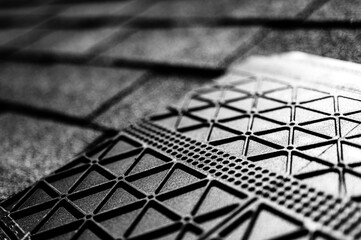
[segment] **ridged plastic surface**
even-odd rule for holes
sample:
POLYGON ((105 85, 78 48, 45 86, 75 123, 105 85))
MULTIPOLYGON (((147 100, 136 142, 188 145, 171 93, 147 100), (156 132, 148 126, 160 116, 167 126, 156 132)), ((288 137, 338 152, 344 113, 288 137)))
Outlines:
POLYGON ((192 92, 180 109, 171 108, 168 113, 156 116, 127 128, 118 136, 75 160, 39 182, 31 188, 8 199, 0 205, 8 211, 9 217, 34 239, 318 239, 357 239, 361 237, 361 210, 358 202, 361 194, 358 153, 360 149, 358 143, 361 102, 351 94, 341 95, 335 90, 322 91, 292 83, 231 74, 234 81, 216 85, 192 92))
POLYGON ((217 85, 193 92, 185 102, 184 106, 179 109, 171 109, 171 113, 153 118, 154 121, 200 141, 209 143, 237 156, 243 156, 261 166, 277 172, 291 175, 313 186, 335 195, 352 197, 356 201, 361 201, 361 137, 361 100, 357 98, 348 96, 347 93, 321 87, 313 88, 304 84, 300 86, 291 83, 268 79, 252 77, 237 81, 237 74, 230 74, 234 80, 232 84, 217 85))

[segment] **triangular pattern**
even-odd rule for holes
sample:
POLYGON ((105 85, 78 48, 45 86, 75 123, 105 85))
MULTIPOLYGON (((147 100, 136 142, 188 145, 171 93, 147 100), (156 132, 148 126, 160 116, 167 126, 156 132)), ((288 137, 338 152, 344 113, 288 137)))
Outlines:
POLYGON ((317 133, 331 137, 334 137, 336 134, 336 130, 335 121, 333 120, 325 120, 321 121, 305 125, 302 126, 302 128, 309 130, 313 132, 317 133))
POLYGON ((314 135, 309 133, 304 132, 299 130, 295 130, 294 133, 294 145, 298 146, 302 146, 309 145, 322 142, 326 140, 325 139, 314 135))
POLYGON ((356 127, 349 131, 347 135, 345 136, 350 137, 352 137, 361 135, 361 126, 360 124, 356 126, 356 127))
POLYGON ((165 192, 175 190, 193 183, 197 182, 199 179, 199 177, 193 176, 195 175, 189 173, 182 169, 178 168, 176 168, 172 173, 170 177, 167 180, 165 184, 162 188, 160 192, 165 192))
POLYGON ((26 200, 22 205, 21 203, 20 209, 23 208, 29 207, 34 205, 42 203, 48 201, 52 199, 52 197, 48 194, 41 188, 37 188, 26 200))
POLYGON ((271 121, 256 117, 255 117, 253 121, 252 127, 252 131, 257 132, 268 130, 276 128, 283 126, 282 125, 272 122, 271 121))
POLYGON ((247 98, 245 99, 228 103, 227 104, 227 105, 232 107, 238 109, 245 111, 250 111, 252 108, 254 100, 253 98, 247 98))
POLYGON ((189 192, 187 192, 175 197, 173 197, 164 201, 162 202, 171 209, 186 216, 190 215, 191 212, 194 208, 196 204, 199 200, 205 189, 204 187, 202 188, 196 189, 189 192))
POLYGON ((240 84, 236 84, 235 87, 237 89, 239 89, 250 93, 251 94, 255 93, 257 89, 258 85, 257 81, 247 81, 249 82, 245 82, 240 84))
POLYGON ((344 119, 340 119, 340 133, 342 137, 344 137, 348 135, 352 130, 356 128, 359 124, 353 121, 351 121, 344 119))
POLYGON ((248 218, 239 223, 239 224, 233 231, 228 234, 227 233, 226 239, 229 240, 239 240, 244 238, 246 231, 252 219, 248 218))
POLYGON ((224 106, 221 106, 217 115, 217 119, 219 120, 232 118, 241 116, 244 114, 238 111, 236 111, 224 106))
POLYGON ((300 123, 312 121, 322 119, 328 117, 328 115, 321 113, 317 112, 302 108, 296 107, 295 118, 296 121, 300 123))
POLYGON ((361 101, 355 99, 344 97, 339 97, 338 99, 338 103, 340 112, 344 114, 356 111, 359 111, 361 108, 361 101))
POLYGON ((258 91, 263 92, 267 92, 287 87, 287 84, 275 81, 262 80, 260 85, 259 88, 260 90, 258 91))
POLYGON ((322 170, 327 169, 328 167, 328 166, 321 164, 315 161, 309 160, 308 159, 297 156, 293 156, 292 159, 292 174, 296 175, 306 173, 322 170))
POLYGON ((230 120, 231 121, 221 122, 222 125, 241 132, 246 132, 248 129, 249 118, 247 116, 246 118, 242 118, 230 120))
POLYGON ((222 149, 236 156, 242 156, 244 147, 244 140, 240 139, 241 140, 236 140, 231 142, 227 142, 219 145, 217 145, 217 149, 218 148, 222 149))
POLYGON ((101 221, 100 224, 106 228, 111 234, 114 238, 122 238, 125 232, 136 218, 139 214, 141 210, 139 209, 138 209, 133 211, 125 213, 121 215, 116 216, 106 220, 101 221))
MULTIPOLYGON (((296 211, 306 219, 312 218, 319 209, 301 207, 304 202, 318 204, 321 191, 342 197, 349 196, 355 201, 361 201, 361 157, 361 141, 359 137, 361 130, 359 113, 348 114, 361 110, 358 99, 341 97, 334 103, 334 96, 317 90, 293 87, 267 80, 264 84, 258 80, 260 88, 256 89, 257 82, 250 83, 256 88, 243 91, 228 85, 193 94, 193 99, 186 99, 184 107, 149 118, 157 124, 152 125, 146 120, 129 128, 113 148, 107 144, 69 165, 42 181, 43 185, 30 189, 24 199, 20 198, 1 205, 14 212, 10 215, 18 224, 38 238, 59 230, 58 237, 76 234, 76 238, 106 238, 110 235, 117 239, 165 239, 170 238, 197 239, 201 236, 207 238, 217 237, 225 239, 256 239, 301 238, 308 235, 308 225, 300 225, 278 209, 279 204, 296 211), (295 191, 298 180, 286 181, 295 178, 306 183, 307 198, 295 191), (286 189, 281 196, 272 196, 275 186, 286 189), (155 125, 159 124, 172 130, 177 129, 182 135, 171 133, 155 125), (291 190, 297 200, 302 196, 301 202, 289 204, 291 190), (51 216, 47 216, 45 225, 38 225, 51 210, 51 216), (195 142, 194 137, 215 147, 195 142), (235 157, 244 154, 249 162, 235 157), (247 196, 240 191, 247 187, 247 196), (316 191, 308 189, 308 185, 315 187, 316 191), (259 166, 266 168, 272 172, 263 171, 259 166), (151 131, 160 138, 152 138, 151 131), (282 177, 278 176, 274 172, 283 173, 282 177), (212 175, 206 178, 204 171, 212 175), (274 203, 270 208, 268 199, 274 203), (65 223, 66 228, 57 228, 65 223), (313 216, 306 215, 304 209, 313 216), (141 139, 139 145, 135 139, 141 139), (84 174, 82 181, 77 181, 84 174), (191 136, 192 140, 183 136, 191 136), (261 210, 255 210, 261 205, 261 210), (291 178, 283 175, 290 174, 291 178)), ((333 202, 334 198, 327 196, 325 206, 333 202)), ((309 235, 316 236, 318 229, 313 229, 309 235)), ((354 221, 344 218, 345 224, 354 221)), ((353 209, 352 203, 346 207, 353 209)), ((337 204, 335 210, 339 211, 337 204)))
POLYGON ((101 209, 101 211, 104 211, 120 207, 127 205, 134 202, 138 200, 135 196, 127 191, 122 187, 120 187, 115 190, 115 191, 111 196, 106 202, 101 209))
POLYGON ((119 155, 120 154, 127 152, 136 148, 136 146, 135 146, 129 142, 123 141, 125 140, 120 140, 113 146, 109 152, 107 152, 104 158, 108 158, 119 155))
POLYGON ((287 157, 285 156, 276 156, 278 157, 274 157, 260 160, 256 162, 257 164, 258 165, 267 169, 271 170, 275 172, 282 173, 286 173, 287 169, 287 157))
POLYGON ((165 215, 157 210, 153 208, 148 208, 147 210, 140 221, 132 232, 130 236, 132 237, 135 236, 158 229, 171 224, 173 221, 165 215))
POLYGON ((276 101, 264 98, 258 98, 257 103, 257 109, 258 111, 262 111, 270 109, 278 108, 284 106, 284 104, 276 101))
POLYGON ((89 157, 89 160, 87 159, 84 159, 80 161, 70 163, 71 167, 65 169, 75 168, 81 166, 82 166, 86 163, 89 163, 89 161, 90 160, 100 160, 102 155, 106 152, 106 149, 102 148, 100 149, 99 149, 94 152, 88 153, 87 156, 89 157))
POLYGON ((99 151, 94 153, 89 153, 87 154, 87 158, 80 158, 74 161, 69 163, 57 170, 58 173, 63 172, 68 172, 75 169, 75 170, 84 169, 79 167, 84 166, 85 166, 93 160, 99 160, 101 155, 104 154, 105 150, 106 149, 103 149, 99 151))
POLYGON ((216 107, 208 107, 206 108, 192 111, 191 114, 200 118, 205 119, 213 119, 215 116, 217 112, 217 111, 216 107))
POLYGON ((199 94, 200 97, 204 99, 208 99, 213 101, 217 101, 221 98, 222 94, 222 91, 220 90, 212 90, 212 91, 204 93, 199 94))
POLYGON ((361 148, 359 148, 355 146, 344 143, 342 143, 342 158, 344 163, 347 164, 361 163, 361 148))
POLYGON ((312 149, 303 150, 302 152, 310 156, 319 158, 333 164, 337 164, 338 162, 337 144, 329 144, 323 146, 311 148, 312 149))
POLYGON ((188 231, 186 232, 185 233, 180 240, 197 240, 198 238, 198 237, 195 233, 188 231))
POLYGON ((77 199, 72 200, 73 204, 74 203, 80 208, 87 214, 92 214, 95 209, 103 199, 105 196, 109 191, 109 189, 105 189, 105 190, 91 194, 88 196, 77 199))
POLYGON ((214 141, 218 140, 225 139, 237 136, 238 135, 234 133, 223 129, 216 126, 214 126, 211 132, 211 134, 209 140, 210 141, 214 141))
POLYGON ((218 187, 212 186, 214 187, 211 187, 205 198, 199 208, 197 212, 197 216, 198 216, 209 213, 222 208, 233 205, 241 205, 244 201, 244 199, 242 199, 233 195, 226 191, 218 187), (214 202, 216 202, 219 204, 214 204, 214 202))
POLYGON ((167 172, 167 170, 165 170, 142 178, 131 182, 136 188, 146 193, 147 194, 153 194, 154 192, 157 188, 161 181, 165 176, 167 172))
POLYGON ((121 159, 117 159, 113 161, 101 162, 100 163, 100 164, 104 164, 103 166, 109 170, 116 175, 119 176, 125 173, 127 170, 133 163, 136 156, 129 156, 131 157, 126 157, 121 159))
POLYGON ((266 117, 270 119, 285 123, 289 123, 291 120, 291 109, 287 107, 285 108, 279 109, 266 112, 262 113, 262 116, 266 117))
POLYGON ((180 121, 178 125, 178 128, 184 128, 199 125, 197 124, 201 124, 201 122, 192 118, 185 116, 183 116, 180 121))
POLYGON ((80 240, 101 240, 101 238, 95 234, 92 230, 88 229, 85 229, 77 239, 80 240))
POLYGON ((357 137, 355 137, 347 139, 348 141, 348 142, 361 146, 361 139, 358 135, 357 137))
POLYGON ((267 210, 261 210, 258 216, 250 233, 250 236, 246 239, 250 240, 254 240, 273 239, 279 237, 283 235, 297 231, 300 227, 288 220, 267 210))
POLYGON ((183 132, 183 134, 189 137, 197 140, 203 142, 205 142, 207 139, 209 131, 209 128, 204 126, 200 126, 199 128, 188 130, 183 132))
POLYGON ((277 144, 281 146, 288 146, 289 140, 289 131, 287 130, 282 130, 280 131, 274 132, 266 134, 260 135, 259 137, 263 139, 272 143, 277 144))
POLYGON ((292 97, 293 91, 290 87, 289 89, 284 89, 271 92, 266 94, 267 97, 275 99, 283 102, 288 103, 292 101, 292 97))
POLYGON ((259 142, 252 140, 250 140, 248 146, 246 153, 247 156, 252 156, 264 154, 276 151, 276 149, 274 148, 259 142))
POLYGON ((44 231, 50 229, 63 225, 67 223, 74 222, 72 221, 76 220, 76 217, 70 213, 67 209, 63 207, 59 207, 52 215, 48 220, 40 229, 40 231, 44 231))
POLYGON ((177 237, 179 234, 178 230, 177 232, 169 234, 165 235, 167 236, 162 236, 156 239, 159 240, 172 240, 177 239, 177 237))
POLYGON ((326 93, 311 89, 299 87, 297 90, 296 94, 297 96, 297 100, 298 102, 302 102, 314 100, 328 96, 328 94, 326 93))
POLYGON ((164 126, 171 129, 174 129, 178 120, 178 116, 170 116, 168 117, 156 120, 154 120, 156 123, 162 126, 164 126))
POLYGON ((207 232, 212 229, 216 226, 220 224, 221 222, 225 220, 226 217, 228 217, 228 212, 224 213, 220 214, 222 215, 218 215, 218 216, 213 214, 213 216, 211 216, 216 218, 208 219, 209 220, 201 223, 198 223, 203 230, 203 231, 207 232))
POLYGON ((39 209, 37 212, 27 215, 19 217, 20 218, 15 218, 13 219, 17 221, 15 222, 26 232, 31 232, 40 222, 45 216, 45 215, 49 213, 50 209, 43 209, 45 210, 39 209))
POLYGON ((308 108, 319 111, 331 114, 334 113, 335 110, 334 105, 334 101, 332 97, 328 98, 327 98, 310 102, 302 104, 302 106, 308 108))
POLYGON ((164 164, 169 160, 165 157, 163 159, 158 157, 154 155, 149 153, 145 153, 137 162, 133 169, 131 170, 130 174, 133 174, 141 172, 164 164))
POLYGON ((346 117, 357 121, 361 122, 361 112, 356 112, 358 113, 347 114, 346 117))
POLYGON ((248 95, 244 93, 239 91, 231 90, 226 90, 224 93, 224 98, 223 96, 224 101, 234 100, 237 99, 242 98, 248 95))
POLYGON ((336 164, 340 161, 339 159, 337 146, 336 144, 331 146, 324 151, 323 151, 321 155, 320 155, 317 157, 331 163, 336 164))
POLYGON ((109 179, 104 176, 97 171, 95 170, 93 170, 88 173, 88 174, 81 182, 78 186, 77 186, 75 191, 78 191, 89 188, 93 186, 95 186, 105 182, 109 180, 109 179))
POLYGON ((72 174, 68 176, 59 178, 59 181, 57 177, 52 180, 54 181, 49 180, 50 184, 62 193, 67 193, 72 185, 78 180, 82 173, 78 173, 80 172, 73 174, 72 174))
POLYGON ((200 107, 204 107, 210 104, 204 101, 198 100, 200 99, 193 99, 195 98, 191 99, 189 103, 188 104, 188 109, 198 108, 200 107))

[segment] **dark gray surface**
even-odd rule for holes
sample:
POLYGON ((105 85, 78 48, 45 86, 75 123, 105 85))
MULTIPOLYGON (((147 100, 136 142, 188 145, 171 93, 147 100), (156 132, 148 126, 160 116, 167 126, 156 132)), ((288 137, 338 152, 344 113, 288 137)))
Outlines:
POLYGON ((61 124, 49 121, 39 120, 19 115, 9 114, 3 114, 0 118, 0 142, 1 140, 0 150, 2 153, 0 165, 0 198, 4 198, 20 190, 53 171, 72 159, 75 155, 79 153, 97 137, 102 133, 100 132, 61 124))
POLYGON ((4 198, 41 176, 63 163, 87 144, 82 144, 76 151, 61 155, 53 154, 48 148, 59 153, 66 152, 67 145, 78 138, 66 132, 75 128, 87 137, 87 141, 95 140, 95 136, 83 133, 90 129, 97 130, 103 133, 123 127, 137 118, 162 109, 165 105, 180 103, 185 92, 194 87, 202 85, 214 76, 203 77, 201 81, 192 69, 187 76, 183 75, 188 66, 201 65, 196 74, 210 73, 205 67, 225 67, 252 54, 270 54, 291 50, 298 50, 357 62, 359 61, 358 30, 343 30, 342 23, 337 30, 311 29, 297 29, 280 30, 274 27, 265 27, 269 19, 299 19, 330 20, 334 19, 345 20, 345 26, 350 26, 350 19, 357 20, 359 5, 358 1, 324 1, 320 0, 280 1, 195 1, 169 1, 150 8, 147 13, 148 5, 157 3, 149 0, 146 4, 138 4, 145 1, 131 2, 123 8, 124 3, 98 7, 98 4, 60 4, 41 6, 23 7, 20 3, 14 8, 3 8, 1 16, 21 19, 18 25, 12 21, 5 22, 0 31, 0 51, 5 61, 7 56, 12 56, 12 60, 28 62, 24 64, 7 63, 1 65, 0 76, 0 104, 13 114, 14 120, 2 115, 8 123, 1 126, 3 142, 2 157, 4 163, 1 168, 3 192, 0 197, 4 198), (22 165, 22 172, 17 172, 13 166, 20 166, 23 160, 20 156, 30 156, 27 148, 38 149, 32 160, 42 159, 50 168, 45 171, 36 164, 22 165), (160 61, 161 77, 153 77, 147 81, 140 80, 127 89, 141 74, 150 72, 155 61, 160 61), (125 17, 114 21, 92 21, 100 25, 96 26, 75 24, 87 18, 100 17, 125 17), (123 23, 128 19, 138 20, 144 18, 149 26, 134 25, 132 29, 123 23), (68 21, 67 29, 60 22, 51 24, 50 18, 54 20, 57 11, 62 18, 68 21), (6 55, 9 46, 19 48, 21 55, 6 55), (166 20, 161 29, 155 29, 152 19, 166 20), (183 17, 205 17, 200 23, 190 19, 185 25, 183 17), (93 67, 92 58, 102 56, 97 63, 107 67, 103 68, 93 67), (37 24, 27 20, 45 13, 50 14, 41 18, 37 24), (42 146, 47 139, 58 139, 50 145, 42 146), (52 121, 50 129, 43 127, 44 121, 52 121), (227 17, 231 19, 233 24, 217 20, 227 17), (45 59, 38 51, 53 54, 45 59), (23 179, 15 184, 6 179, 23 179), (176 23, 181 20, 184 26, 180 29, 176 23), (143 14, 139 18, 133 18, 138 12, 143 14), (135 66, 139 69, 136 71, 126 68, 135 66), (38 137, 33 137, 27 133, 36 133, 38 137), (88 32, 92 32, 87 38, 83 36, 88 32), (48 65, 52 63, 62 63, 58 65, 48 65), (169 66, 177 66, 169 71, 169 66), (253 21, 256 17, 262 22, 253 21), (13 161, 13 165, 4 164, 13 161), (31 65, 35 62, 42 65, 31 65), (115 29, 118 34, 113 35, 115 29), (132 35, 128 32, 137 32, 132 35))
POLYGON ((360 48, 358 43, 360 38, 360 28, 355 26, 360 18, 359 2, 350 0, 341 2, 337 1, 329 1, 323 5, 320 9, 312 13, 307 21, 324 22, 323 24, 318 24, 317 27, 298 27, 292 28, 292 23, 290 28, 281 30, 271 29, 268 36, 259 44, 253 48, 238 61, 240 61, 250 55, 267 55, 289 51, 301 51, 322 56, 355 62, 360 62, 360 48), (327 21, 335 21, 335 23, 327 24, 327 21))

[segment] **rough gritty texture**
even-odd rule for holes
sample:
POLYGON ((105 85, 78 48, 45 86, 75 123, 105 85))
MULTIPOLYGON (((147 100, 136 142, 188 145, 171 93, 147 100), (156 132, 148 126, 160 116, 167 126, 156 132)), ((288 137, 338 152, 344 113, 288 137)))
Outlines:
POLYGON ((126 34, 125 30, 120 33, 118 29, 114 28, 110 28, 106 29, 95 30, 77 31, 53 31, 48 34, 34 43, 25 48, 25 50, 35 50, 55 52, 68 53, 85 53, 89 51, 94 47, 100 42, 105 40, 115 34, 126 34))
POLYGON ((226 16, 241 17, 261 17, 290 16, 294 16, 297 12, 306 7, 310 0, 301 0, 287 1, 271 0, 266 3, 262 0, 245 1, 231 0, 210 1, 204 0, 195 1, 191 0, 178 0, 174 1, 165 1, 157 4, 141 15, 144 16, 150 16, 155 18, 160 17, 222 17, 226 16))
POLYGON ((117 16, 133 14, 137 12, 137 5, 135 4, 129 4, 129 3, 125 1, 126 2, 116 2, 94 3, 78 5, 68 7, 68 8, 60 13, 59 16, 65 16, 69 17, 80 16, 101 16, 105 15, 107 16, 112 15, 117 16))
POLYGON ((129 86, 143 74, 139 71, 124 69, 119 69, 92 67, 83 67, 68 65, 52 65, 48 66, 19 64, 2 64, 0 67, 0 99, 8 100, 20 103, 39 107, 79 116, 84 116, 91 113, 102 103, 123 89, 129 86))
POLYGON ((26 30, 12 29, 8 30, 4 30, 0 31, 0 44, 5 44, 13 40, 22 35, 26 32, 26 30))
POLYGON ((359 1, 355 0, 349 0, 343 1, 341 5, 340 2, 336 0, 332 0, 325 4, 308 19, 334 19, 350 21, 350 20, 354 21, 355 20, 360 19, 360 10, 359 1))
POLYGON ((89 128, 101 130, 100 134, 105 132, 106 128, 121 128, 138 118, 163 109, 166 105, 179 103, 188 90, 206 83, 208 78, 181 76, 178 70, 171 69, 172 76, 155 74, 148 80, 124 92, 125 89, 143 74, 150 73, 149 69, 143 66, 138 70, 117 67, 111 62, 123 58, 130 60, 137 64, 156 61, 170 63, 177 67, 181 64, 217 67, 222 63, 233 63, 239 61, 252 54, 271 54, 293 50, 297 50, 360 63, 359 30, 342 28, 342 24, 349 25, 349 20, 357 21, 359 17, 360 2, 355 0, 340 1, 314 0, 274 0, 270 1, 258 0, 239 1, 235 0, 208 1, 204 0, 150 1, 139 0, 119 3, 95 3, 45 5, 23 7, 19 4, 14 8, 5 8, 0 10, 0 16, 20 18, 24 26, 18 26, 10 20, 1 26, 0 33, 0 51, 5 47, 17 47, 20 53, 24 54, 24 49, 53 54, 51 60, 55 62, 62 60, 61 64, 47 65, 49 58, 39 62, 29 53, 25 53, 25 63, 1 63, 0 68, 0 99, 9 102, 24 105, 23 111, 30 111, 33 107, 43 109, 43 119, 53 119, 53 123, 28 116, 24 117, 20 115, 2 115, 0 121, 2 164, 0 184, 2 197, 8 196, 68 160, 96 137, 89 128), (312 29, 307 29, 301 26, 282 29, 270 26, 266 27, 268 20, 284 18, 285 21, 305 17, 314 21, 343 20, 337 29, 320 27, 312 29), (90 65, 91 59, 85 59, 87 53, 93 53, 94 47, 101 58, 106 57, 107 61, 100 63, 109 66, 102 68, 90 65), (104 126, 84 128, 72 122, 93 114, 93 123, 104 126), (140 18, 146 19, 147 27, 124 25, 124 18, 136 20, 139 12, 140 18), (27 17, 46 14, 41 25, 27 24, 27 17), (54 110, 69 118, 66 125, 48 115, 54 110), (52 18, 68 24, 61 26, 44 24, 52 18), (152 18, 164 21, 156 30, 152 24, 152 18), (79 64, 72 65, 72 57, 83 59, 79 64), (221 21, 228 18, 236 21, 234 25, 221 21), (177 21, 183 21, 191 17, 181 26, 177 26, 177 21), (202 25, 209 19, 213 20, 206 26, 202 25), (86 141, 80 140, 77 134, 81 135, 86 141), (123 18, 114 21, 114 17, 123 18), (202 21, 197 23, 195 17, 202 21))
POLYGON ((0 142, 2 143, 0 147, 1 154, 0 171, 0 199, 1 199, 24 188, 40 178, 48 174, 66 163, 74 156, 80 152, 99 135, 99 132, 72 127, 48 121, 42 121, 12 114, 4 114, 0 116, 0 142))
POLYGON ((242 57, 242 61, 246 56, 257 55, 267 55, 289 51, 302 51, 308 53, 350 61, 360 62, 361 50, 359 43, 360 31, 330 30, 293 30, 291 31, 275 31, 271 32, 267 39, 253 49, 244 56, 242 57))
MULTIPOLYGON (((258 27, 247 26, 236 28, 208 27, 192 27, 190 19, 190 27, 182 28, 140 31, 134 34, 104 54, 107 56, 120 57, 151 61, 194 64, 218 66, 226 57, 230 55, 239 47, 243 45, 252 45, 253 37, 259 29, 258 27)), ((294 16, 301 10, 305 8, 310 1, 295 1, 291 4, 278 1, 270 1, 267 5, 260 1, 222 1, 218 2, 202 1, 171 1, 161 2, 152 7, 140 15, 140 17, 159 18, 168 18, 173 19, 189 17, 210 17, 215 18, 232 17, 236 18, 243 17, 269 17, 280 16, 284 17, 289 16, 294 16)))
MULTIPOLYGON (((360 62, 361 53, 361 49, 359 45, 359 41, 361 32, 357 29, 350 30, 336 29, 322 29, 322 25, 319 29, 305 29, 271 30, 269 34, 260 44, 255 46, 245 55, 241 57, 240 61, 246 57, 252 55, 267 55, 289 51, 301 51, 313 54, 349 61, 360 62)), ((330 1, 322 6, 319 10, 314 12, 308 19, 318 21, 327 20, 338 20, 355 21, 360 18, 359 13, 359 2, 350 0, 342 3, 341 5, 339 1, 330 1)))
POLYGON ((138 119, 150 114, 157 112, 163 112, 168 105, 171 104, 180 105, 185 94, 191 90, 200 86, 207 81, 203 79, 198 79, 174 77, 151 76, 147 82, 143 86, 139 88, 130 96, 126 98, 121 102, 117 104, 106 113, 99 117, 96 121, 110 127, 123 128, 138 119))
POLYGON ((154 61, 208 65, 217 66, 219 62, 234 51, 239 44, 245 44, 250 41, 250 37, 255 33, 256 28, 226 29, 193 28, 162 30, 139 32, 134 34, 109 51, 104 55, 114 57, 120 57, 150 61, 154 61))

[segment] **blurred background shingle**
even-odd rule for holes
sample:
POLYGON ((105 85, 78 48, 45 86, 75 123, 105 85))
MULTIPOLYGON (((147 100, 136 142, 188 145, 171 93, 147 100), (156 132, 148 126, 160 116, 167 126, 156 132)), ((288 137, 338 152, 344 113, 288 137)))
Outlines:
POLYGON ((170 104, 180 104, 186 92, 195 87, 202 86, 221 74, 227 67, 255 54, 270 54, 296 50, 360 63, 359 30, 360 26, 359 17, 360 2, 356 1, 308 0, 271 0, 246 0, 242 1, 228 0, 215 1, 195 0, 156 1, 144 0, 115 0, 101 1, 81 0, 29 1, 19 0, 15 1, 5 0, 0 3, 0 104, 2 108, 0 119, 1 157, 0 198, 5 198, 30 184, 63 164, 87 147, 139 118, 151 113, 160 111, 170 104))

